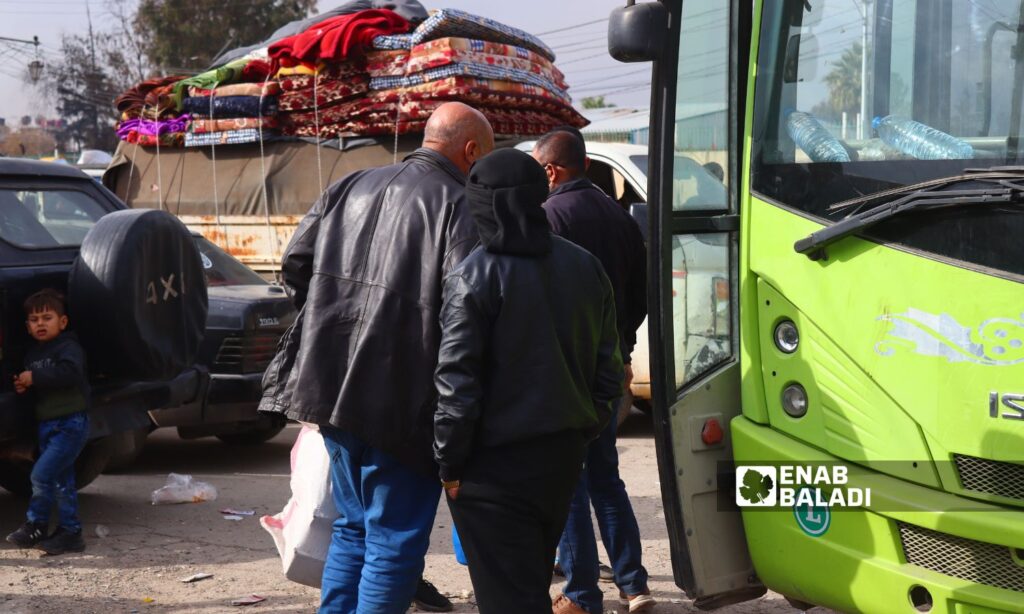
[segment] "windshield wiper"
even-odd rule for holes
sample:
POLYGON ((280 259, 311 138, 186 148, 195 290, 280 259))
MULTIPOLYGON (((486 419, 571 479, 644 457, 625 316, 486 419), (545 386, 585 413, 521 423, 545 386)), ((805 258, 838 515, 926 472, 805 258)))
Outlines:
MULTIPOLYGON (((881 204, 850 216, 830 226, 809 235, 794 244, 794 251, 806 255, 812 260, 819 260, 825 257, 824 248, 848 236, 859 233, 872 226, 895 216, 912 211, 927 210, 966 205, 974 206, 1000 204, 1024 203, 1024 186, 1003 178, 999 179, 989 178, 980 174, 964 177, 969 180, 977 180, 996 183, 999 187, 936 191, 936 187, 950 183, 946 180, 930 189, 916 189, 893 201, 881 204)), ((878 195, 872 195, 868 200, 874 200, 878 195)), ((1006 177, 1005 173, 999 173, 1000 177, 1006 177)))
POLYGON ((932 188, 939 188, 966 181, 996 181, 1006 179, 1019 179, 1024 178, 1024 166, 996 166, 988 168, 963 168, 963 174, 939 178, 902 186, 857 197, 836 203, 828 208, 829 212, 852 208, 859 208, 858 206, 892 197, 932 188))

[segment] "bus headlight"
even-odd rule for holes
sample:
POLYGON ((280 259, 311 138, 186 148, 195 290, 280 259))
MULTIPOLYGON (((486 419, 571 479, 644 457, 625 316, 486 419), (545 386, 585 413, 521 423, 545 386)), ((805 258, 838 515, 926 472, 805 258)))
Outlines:
POLYGON ((799 334, 795 324, 789 320, 784 320, 777 325, 774 331, 774 338, 775 344, 779 350, 785 353, 790 354, 794 353, 797 349, 799 345, 799 334))
POLYGON ((782 397, 782 406, 785 412, 790 416, 794 418, 798 418, 802 417, 807 413, 808 407, 808 398, 805 390, 800 384, 794 383, 789 385, 783 390, 782 397))

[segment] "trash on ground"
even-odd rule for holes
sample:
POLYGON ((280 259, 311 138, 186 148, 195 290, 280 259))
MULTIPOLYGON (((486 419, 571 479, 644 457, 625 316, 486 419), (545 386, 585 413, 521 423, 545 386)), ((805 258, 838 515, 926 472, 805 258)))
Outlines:
POLYGON ((218 513, 230 515, 249 516, 255 516, 255 510, 247 510, 232 508, 225 508, 218 511, 220 512, 218 513))
POLYGON ((150 597, 146 597, 142 599, 143 603, 154 603, 155 601, 156 600, 150 597))
POLYGON ((225 520, 235 521, 239 521, 243 520, 243 516, 236 515, 230 514, 226 514, 221 517, 225 520))
POLYGON ((102 524, 95 527, 95 532, 96 536, 102 539, 107 537, 110 532, 109 528, 102 524))
POLYGON ((211 484, 193 479, 191 475, 170 473, 164 486, 154 491, 151 496, 152 505, 183 503, 195 503, 213 500, 217 498, 217 490, 211 484))
POLYGON ((255 594, 251 594, 253 595, 232 600, 231 603, 232 606, 246 606, 256 604, 262 602, 266 600, 266 598, 255 594))
POLYGON ((213 577, 213 574, 200 572, 201 573, 196 573, 188 577, 181 579, 181 583, 190 583, 195 582, 213 577))

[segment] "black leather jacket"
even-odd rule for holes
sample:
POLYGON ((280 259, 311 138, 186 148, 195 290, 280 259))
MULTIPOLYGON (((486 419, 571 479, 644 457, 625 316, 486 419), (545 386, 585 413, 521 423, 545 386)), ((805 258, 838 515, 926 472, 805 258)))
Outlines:
POLYGON ((441 315, 442 341, 435 379, 439 395, 435 424, 435 454, 442 480, 459 479, 475 447, 494 447, 570 430, 583 430, 590 439, 596 436, 611 417, 614 404, 623 394, 623 365, 619 351, 613 290, 600 262, 587 251, 560 237, 552 236, 541 213, 541 227, 533 226, 526 237, 510 237, 511 230, 524 228, 525 223, 505 224, 496 242, 477 247, 455 271, 446 277, 441 315), (519 253, 508 253, 503 243, 518 241, 519 253))
POLYGON ((479 240, 474 223, 463 201, 464 176, 450 161, 430 149, 418 149, 400 164, 353 173, 330 187, 299 226, 283 257, 283 280, 300 313, 282 339, 277 354, 265 373, 261 411, 279 412, 292 419, 340 428, 427 475, 437 471, 431 456, 432 422, 436 399, 432 378, 437 358, 440 330, 438 323, 443 275, 453 269, 479 240))

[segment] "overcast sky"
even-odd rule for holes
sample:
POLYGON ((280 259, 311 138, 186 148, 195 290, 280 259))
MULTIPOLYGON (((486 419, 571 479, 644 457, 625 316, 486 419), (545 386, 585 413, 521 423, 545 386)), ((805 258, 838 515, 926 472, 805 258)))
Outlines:
MULTIPOLYGON (((649 104, 650 65, 627 65, 618 63, 608 56, 605 41, 608 15, 612 8, 626 4, 624 0, 440 0, 437 4, 425 1, 427 8, 456 8, 492 18, 540 36, 559 55, 555 63, 566 75, 575 102, 586 96, 606 95, 606 99, 621 106, 645 106, 649 104)), ((53 59, 59 50, 62 33, 86 33, 88 26, 87 7, 98 32, 110 27, 113 19, 104 0, 0 0, 0 37, 31 40, 34 35, 40 38, 43 62, 53 59)), ((55 111, 34 89, 23 82, 27 64, 33 57, 32 46, 0 41, 0 115, 13 125, 20 116, 44 114, 55 118, 55 111)), ((343 4, 344 0, 325 0, 319 4, 325 10, 343 4)))

